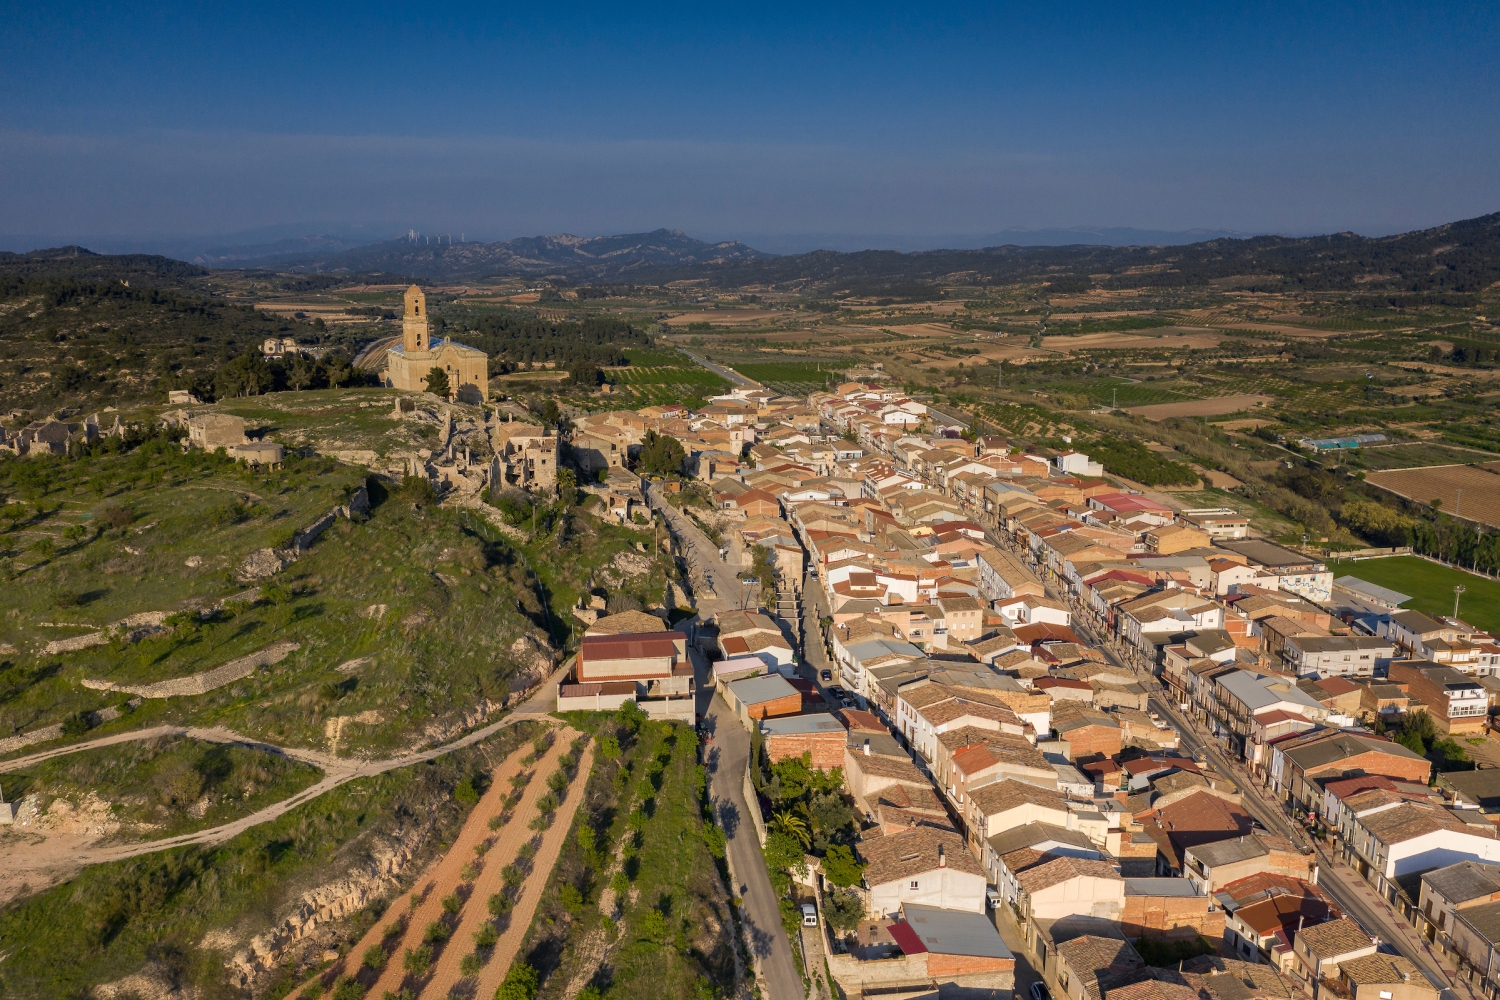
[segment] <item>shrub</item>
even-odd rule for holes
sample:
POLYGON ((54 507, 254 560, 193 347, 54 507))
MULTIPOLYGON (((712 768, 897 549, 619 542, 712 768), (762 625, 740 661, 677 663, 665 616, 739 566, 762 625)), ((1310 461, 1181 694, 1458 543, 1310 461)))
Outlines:
POLYGON ((567 773, 562 770, 558 770, 550 775, 547 782, 548 786, 553 792, 560 793, 570 785, 570 779, 567 773))
POLYGON ((431 966, 432 958, 432 949, 425 945, 416 949, 406 948, 403 958, 403 970, 417 976, 425 975, 431 966))
MULTIPOLYGON (((500 916, 510 913, 514 906, 514 899, 507 893, 495 893, 488 898, 487 905, 490 913, 495 916, 500 916)), ((480 933, 484 933, 483 928, 480 933)))
POLYGON ((403 988, 398 991, 386 991, 383 993, 382 1000, 416 1000, 416 995, 412 989, 408 988, 403 988))
POLYGON ((463 957, 460 964, 460 970, 463 976, 472 976, 477 974, 481 970, 483 962, 477 953, 471 952, 463 957))
POLYGON ((453 793, 455 800, 467 807, 471 807, 479 801, 479 794, 475 788, 470 777, 466 776, 456 784, 453 793))
POLYGON ((478 869, 472 861, 464 865, 460 872, 460 879, 464 882, 470 882, 474 881, 478 874, 478 869))
POLYGON ((507 820, 507 816, 502 814, 491 817, 488 823, 488 828, 492 831, 498 831, 504 825, 507 820))
POLYGON ((362 961, 362 965, 373 970, 379 970, 387 963, 388 956, 385 950, 379 945, 373 945, 365 951, 362 961))
POLYGON ((547 751, 552 744, 553 738, 551 732, 547 731, 539 734, 533 738, 532 743, 535 753, 539 757, 547 751))
POLYGON ((441 902, 442 909, 447 913, 456 915, 462 909, 463 901, 455 892, 443 898, 441 902))
POLYGON ((315 979, 307 985, 299 995, 300 1000, 317 1000, 322 997, 325 991, 325 987, 320 979, 315 979))
POLYGON ((517 851, 517 857, 524 861, 530 861, 535 857, 537 850, 535 843, 531 841, 526 841, 517 851))
POLYGON ((496 995, 496 1000, 535 1000, 539 989, 539 977, 536 969, 524 962, 516 962, 508 972, 496 995))
POLYGON ((355 978, 349 975, 344 975, 337 979, 330 994, 330 1000, 361 1000, 366 991, 364 986, 355 978))
POLYGON ((540 813, 544 815, 554 813, 559 807, 560 803, 556 795, 550 792, 537 800, 536 806, 540 813))
POLYGON ((424 930, 423 939, 425 944, 432 944, 446 942, 451 936, 452 930, 448 924, 439 920, 431 922, 424 930))
POLYGON ((492 948, 498 940, 498 932, 493 924, 487 922, 481 925, 480 929, 473 934, 473 941, 476 949, 485 949, 492 948))
MULTIPOLYGON (((482 858, 490 849, 492 845, 489 840, 484 840, 474 845, 474 852, 477 857, 482 858)), ((492 818, 491 822, 495 822, 492 818)))
POLYGON ((524 875, 518 866, 512 864, 504 867, 501 873, 503 884, 508 887, 513 887, 521 884, 524 880, 524 875))

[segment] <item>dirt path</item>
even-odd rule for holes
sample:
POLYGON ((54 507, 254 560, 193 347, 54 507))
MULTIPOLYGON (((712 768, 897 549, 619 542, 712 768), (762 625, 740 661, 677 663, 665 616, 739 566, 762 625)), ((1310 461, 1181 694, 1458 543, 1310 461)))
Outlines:
POLYGON ((422 751, 374 761, 336 758, 312 749, 268 745, 225 729, 165 726, 119 734, 0 762, 0 773, 55 757, 98 747, 177 734, 213 742, 230 743, 312 764, 324 770, 324 778, 292 796, 226 824, 170 838, 129 844, 102 846, 72 836, 8 843, 0 855, 0 904, 24 892, 36 891, 69 877, 82 868, 192 844, 218 844, 260 824, 271 821, 345 783, 434 759, 480 742, 505 727, 524 721, 546 721, 556 705, 556 685, 567 665, 563 665, 527 701, 501 719, 446 744, 422 751))
POLYGON ((476 978, 476 989, 464 993, 476 997, 493 997, 515 957, 582 798, 592 763, 593 747, 584 750, 574 778, 550 828, 540 836, 528 828, 538 813, 535 802, 548 792, 545 781, 578 733, 567 726, 554 730, 554 744, 541 759, 524 769, 519 762, 529 749, 519 749, 493 770, 492 782, 448 852, 417 880, 414 889, 393 901, 384 920, 371 929, 342 960, 320 974, 326 984, 343 973, 358 973, 366 950, 381 944, 390 956, 377 977, 366 970, 363 978, 370 982, 368 997, 399 991, 404 984, 420 991, 420 997, 447 997, 455 984, 465 979, 459 967, 463 957, 474 950, 473 935, 493 919, 488 912, 487 899, 503 890, 502 869, 515 861, 522 844, 539 841, 538 851, 488 962, 476 978), (411 981, 403 969, 404 950, 420 948, 426 927, 443 917, 441 900, 459 889, 463 866, 476 860, 475 845, 487 840, 491 843, 459 916, 457 926, 424 980, 411 981), (510 778, 524 771, 533 775, 509 821, 494 834, 487 827, 491 818, 501 814, 500 800, 511 790, 510 778), (403 932, 387 937, 387 929, 404 917, 406 922, 403 932))

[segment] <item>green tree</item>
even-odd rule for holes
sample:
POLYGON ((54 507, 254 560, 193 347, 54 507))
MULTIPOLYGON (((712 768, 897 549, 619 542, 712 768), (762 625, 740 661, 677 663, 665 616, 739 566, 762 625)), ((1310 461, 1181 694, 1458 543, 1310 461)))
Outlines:
POLYGON ((805 851, 801 842, 796 838, 781 831, 769 832, 763 852, 773 885, 779 893, 785 892, 790 886, 789 873, 796 873, 800 878, 806 875, 805 851))
POLYGON ((823 895, 823 916, 830 928, 839 933, 849 933, 855 930, 864 916, 864 907, 858 895, 847 890, 835 889, 823 895))
POLYGON ((866 866, 856 859, 850 847, 837 843, 829 848, 822 860, 822 868, 828 880, 837 886, 844 888, 852 887, 860 882, 866 866))
POLYGON ((585 358, 575 361, 569 368, 569 372, 575 384, 591 390, 598 387, 604 380, 603 374, 593 361, 585 358))
POLYGON ((539 975, 535 968, 524 962, 517 962, 510 969, 496 994, 496 1000, 535 1000, 539 990, 539 975))
POLYGON ((441 397, 447 397, 450 393, 450 385, 448 375, 444 369, 434 366, 429 371, 424 380, 427 391, 441 397))
POLYGON ((559 501, 566 507, 572 507, 578 504, 580 496, 576 475, 573 470, 564 468, 557 471, 556 478, 556 490, 559 501))
POLYGON ((811 846, 811 830, 806 818, 794 810, 785 810, 774 814, 767 828, 791 838, 805 850, 811 846))
POLYGON ((686 456, 683 446, 673 437, 660 434, 653 430, 647 430, 643 438, 637 466, 646 474, 661 475, 670 475, 679 473, 686 456))

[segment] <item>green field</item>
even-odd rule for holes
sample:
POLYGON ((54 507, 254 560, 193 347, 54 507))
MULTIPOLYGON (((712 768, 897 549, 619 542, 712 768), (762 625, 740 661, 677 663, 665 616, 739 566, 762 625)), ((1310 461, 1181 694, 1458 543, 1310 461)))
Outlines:
POLYGON ((802 396, 826 388, 830 376, 838 380, 849 364, 836 362, 750 362, 731 366, 737 372, 783 395, 802 396))
POLYGON ((609 380, 623 393, 628 393, 630 398, 626 405, 638 407, 679 403, 693 407, 700 406, 705 398, 727 392, 731 385, 726 379, 706 369, 693 365, 689 359, 678 354, 679 365, 652 365, 614 370, 609 373, 609 380))
POLYGON ((1463 584, 1467 590, 1460 598, 1459 617, 1479 628, 1489 631, 1500 629, 1500 582, 1444 567, 1413 556, 1399 556, 1357 561, 1335 561, 1328 564, 1336 576, 1351 575, 1374 584, 1413 596, 1403 607, 1429 614, 1452 615, 1454 604, 1454 585, 1463 584))

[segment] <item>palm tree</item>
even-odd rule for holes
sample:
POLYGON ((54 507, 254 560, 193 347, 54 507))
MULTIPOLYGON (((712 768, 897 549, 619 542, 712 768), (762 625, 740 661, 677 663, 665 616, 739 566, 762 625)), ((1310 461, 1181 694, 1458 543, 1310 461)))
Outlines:
POLYGON ((773 831, 785 834, 791 837, 802 845, 805 850, 811 846, 811 834, 809 825, 806 818, 791 810, 786 810, 773 815, 770 826, 773 831))

